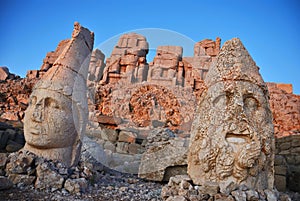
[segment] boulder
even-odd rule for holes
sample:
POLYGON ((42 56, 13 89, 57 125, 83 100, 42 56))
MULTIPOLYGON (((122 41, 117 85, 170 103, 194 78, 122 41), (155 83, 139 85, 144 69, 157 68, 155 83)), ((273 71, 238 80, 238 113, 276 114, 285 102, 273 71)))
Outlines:
POLYGON ((154 181, 163 181, 166 171, 168 167, 185 166, 187 163, 187 158, 188 144, 187 139, 181 138, 174 138, 174 133, 167 129, 157 129, 150 133, 147 139, 149 144, 146 144, 146 151, 143 153, 139 170, 138 174, 140 178, 143 178, 154 181))
POLYGON ((13 187, 13 182, 8 179, 7 177, 1 176, 0 177, 0 190, 4 190, 9 189, 13 187))
POLYGON ((71 193, 75 194, 78 193, 84 193, 86 191, 88 184, 87 180, 83 178, 80 178, 76 179, 67 179, 64 185, 64 188, 71 193))
POLYGON ((53 169, 49 164, 50 163, 41 163, 37 166, 36 170, 37 180, 36 178, 35 184, 35 188, 40 189, 61 189, 63 186, 64 180, 63 176, 59 174, 57 170, 53 169))
POLYGON ((0 67, 0 80, 6 80, 9 76, 10 75, 9 70, 7 67, 0 67))

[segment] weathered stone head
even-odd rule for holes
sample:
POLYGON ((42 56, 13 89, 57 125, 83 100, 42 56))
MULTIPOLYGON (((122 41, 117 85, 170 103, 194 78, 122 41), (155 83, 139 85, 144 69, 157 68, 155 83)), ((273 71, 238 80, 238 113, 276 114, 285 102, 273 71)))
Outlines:
POLYGON ((25 149, 48 159, 58 160, 68 166, 76 165, 78 161, 82 142, 81 138, 84 133, 87 120, 87 113, 86 80, 88 71, 90 56, 93 47, 94 37, 93 33, 87 29, 82 27, 75 21, 72 38, 54 64, 47 72, 40 81, 36 84, 30 97, 29 105, 26 111, 24 121, 24 129, 26 142, 25 149))
POLYGON ((252 189, 262 189, 273 188, 273 180, 274 182, 273 169, 274 143, 272 117, 268 101, 268 93, 267 88, 259 72, 259 69, 239 39, 235 38, 224 44, 217 58, 216 62, 211 67, 205 79, 207 89, 203 94, 199 103, 194 123, 192 129, 188 160, 188 172, 194 183, 201 185, 208 185, 209 182, 215 182, 220 184, 221 192, 226 190, 226 188, 232 188, 243 184, 252 189))

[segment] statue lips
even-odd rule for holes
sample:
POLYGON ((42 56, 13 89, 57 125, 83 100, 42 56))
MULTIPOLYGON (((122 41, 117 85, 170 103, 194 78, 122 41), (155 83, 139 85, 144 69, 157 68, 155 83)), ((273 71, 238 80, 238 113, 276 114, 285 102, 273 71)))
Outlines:
MULTIPOLYGON (((234 126, 234 129, 229 129, 232 131, 227 132, 225 137, 228 142, 237 143, 243 143, 250 142, 251 138, 252 138, 253 134, 252 130, 249 125, 245 124, 239 129, 237 129, 237 126, 234 126)), ((231 124, 234 125, 236 124, 231 124)))
POLYGON ((250 134, 232 133, 227 133, 226 135, 226 139, 228 142, 237 143, 245 143, 249 141, 250 141, 250 134))
POLYGON ((245 129, 245 130, 238 132, 228 132, 226 135, 226 139, 228 142, 237 143, 243 143, 250 142, 251 136, 252 138, 253 133, 250 132, 249 129, 245 129))
POLYGON ((32 125, 29 129, 29 133, 35 135, 41 135, 42 133, 42 129, 40 125, 36 124, 32 125))

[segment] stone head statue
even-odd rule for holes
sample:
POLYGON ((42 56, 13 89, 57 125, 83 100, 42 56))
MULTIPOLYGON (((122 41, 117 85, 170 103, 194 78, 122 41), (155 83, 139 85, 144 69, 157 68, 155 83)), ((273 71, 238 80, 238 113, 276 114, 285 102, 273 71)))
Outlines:
POLYGON ((267 88, 259 72, 259 69, 239 39, 235 38, 224 44, 214 64, 211 67, 205 79, 207 89, 203 94, 200 100, 197 111, 195 120, 192 127, 191 139, 188 158, 188 172, 194 183, 201 185, 205 185, 209 182, 215 182, 219 183, 222 191, 222 187, 245 185, 249 188, 262 189, 273 188, 273 183, 274 179, 273 172, 274 143, 272 117, 269 107, 267 88))
POLYGON ((86 81, 90 57, 93 46, 94 37, 92 32, 75 22, 72 38, 61 54, 55 62, 52 68, 51 67, 37 84, 36 84, 30 97, 29 105, 25 113, 24 124, 24 130, 26 142, 25 149, 48 159, 58 160, 68 166, 76 165, 78 161, 81 147, 81 138, 85 131, 88 113, 86 91, 86 81))

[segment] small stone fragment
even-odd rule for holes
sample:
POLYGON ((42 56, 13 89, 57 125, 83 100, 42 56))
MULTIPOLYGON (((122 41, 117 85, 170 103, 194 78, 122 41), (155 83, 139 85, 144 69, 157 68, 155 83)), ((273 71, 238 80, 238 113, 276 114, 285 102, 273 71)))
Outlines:
POLYGON ((187 199, 183 196, 176 196, 172 197, 170 197, 165 201, 187 201, 187 199))
POLYGON ((276 195, 275 192, 268 189, 267 189, 263 191, 265 192, 265 193, 268 201, 277 201, 278 200, 276 195))
POLYGON ((29 185, 33 184, 33 183, 36 178, 35 176, 24 175, 20 174, 10 174, 8 177, 8 179, 12 181, 13 184, 20 184, 20 183, 24 185, 29 185))
POLYGON ((9 189, 13 186, 13 182, 6 177, 4 176, 0 176, 0 190, 4 190, 9 189))
POLYGON ((84 193, 86 191, 88 184, 87 180, 83 178, 80 178, 76 179, 67 179, 64 185, 64 188, 69 192, 73 194, 80 193, 84 193))
POLYGON ((237 191, 232 191, 231 193, 233 197, 234 197, 236 201, 246 201, 247 199, 246 193, 245 192, 240 190, 235 190, 237 191))
POLYGON ((37 178, 35 183, 35 187, 38 189, 48 189, 53 188, 58 189, 62 189, 63 185, 64 179, 61 175, 54 170, 52 170, 48 163, 42 163, 38 165, 36 169, 38 171, 36 172, 37 178))

